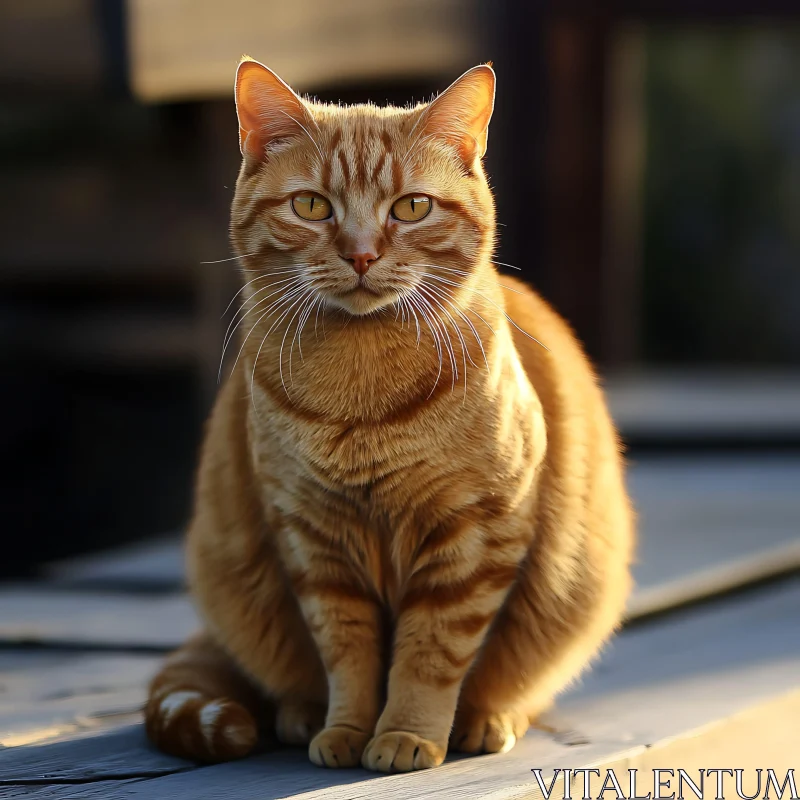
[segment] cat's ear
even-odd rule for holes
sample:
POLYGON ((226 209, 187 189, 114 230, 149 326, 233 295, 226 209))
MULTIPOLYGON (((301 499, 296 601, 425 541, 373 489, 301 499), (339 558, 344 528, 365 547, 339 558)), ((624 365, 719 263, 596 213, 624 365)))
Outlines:
POLYGON ((235 84, 235 96, 239 127, 240 150, 244 156, 264 160, 267 146, 279 140, 302 135, 309 122, 308 113, 301 99, 285 82, 267 67, 245 56, 240 62, 237 70, 235 84))
POLYGON ((467 71, 426 108, 420 121, 426 133, 443 138, 457 149, 461 158, 467 166, 471 166, 475 158, 480 158, 485 154, 488 136, 488 127, 493 111, 495 91, 495 74, 490 64, 477 66, 467 71))

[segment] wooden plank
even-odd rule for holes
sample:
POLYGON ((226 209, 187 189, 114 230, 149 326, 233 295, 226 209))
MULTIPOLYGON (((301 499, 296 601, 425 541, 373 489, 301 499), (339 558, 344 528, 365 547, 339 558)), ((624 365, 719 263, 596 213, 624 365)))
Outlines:
MULTIPOLYGON (((628 769, 637 769, 637 784, 642 787, 654 787, 652 769, 684 769, 698 783, 697 770, 707 770, 710 764, 721 765, 744 770, 745 780, 744 791, 750 793, 757 780, 755 770, 767 766, 783 779, 789 769, 797 767, 797 721, 800 716, 800 690, 742 712, 718 723, 637 752, 621 762, 610 765, 621 776, 628 769)), ((723 790, 728 798, 733 795, 733 779, 723 782, 723 790)), ((713 781, 712 786, 716 784, 715 777, 707 777, 707 781, 713 781)))
POLYGON ((743 557, 733 561, 726 561, 718 565, 647 588, 640 587, 633 595, 628 605, 626 619, 630 621, 702 600, 718 596, 726 592, 788 573, 800 570, 800 539, 771 548, 767 551, 743 557))
POLYGON ((800 499, 797 488, 800 484, 800 458, 785 456, 752 456, 736 459, 717 456, 696 456, 641 460, 632 464, 629 474, 629 486, 639 513, 640 539, 634 572, 639 592, 652 592, 681 580, 767 553, 776 547, 789 545, 800 540, 800 499))
POLYGON ((61 645, 59 646, 154 651, 174 648, 185 640, 198 626, 198 619, 188 598, 184 594, 150 597, 61 591, 45 588, 18 586, 0 589, 0 641, 5 643, 61 645))
POLYGON ((191 764, 151 749, 146 741, 143 726, 134 725, 95 736, 37 746, 7 748, 0 751, 0 787, 30 784, 120 780, 173 774, 193 768, 191 764))
POLYGON ((136 779, 120 781, 98 781, 89 783, 71 784, 23 785, 0 786, 0 800, 90 800, 94 798, 104 798, 110 796, 111 792, 122 791, 126 785, 133 783, 136 779))
POLYGON ((140 721, 147 683, 162 662, 162 656, 128 655, 80 655, 48 651, 0 651, 0 747, 13 747, 64 738, 72 738, 85 733, 140 721))
MULTIPOLYGON (((791 581, 623 633, 611 645, 581 686, 567 694, 547 721, 559 731, 578 730, 570 744, 567 737, 534 730, 508 754, 473 758, 452 758, 440 769, 408 775, 374 776, 361 770, 327 771, 312 767, 301 750, 288 750, 182 774, 171 774, 109 790, 106 797, 190 800, 209 798, 274 800, 291 797, 304 800, 393 799, 421 797, 514 799, 533 796, 536 785, 529 770, 597 765, 628 758, 677 737, 695 736, 698 730, 796 691, 800 686, 800 580, 791 581)), ((19 776, 50 772, 50 753, 34 747, 0 753, 0 780, 14 768, 19 776), (24 771, 20 770, 18 756, 24 755, 24 771)), ((98 773, 97 758, 84 748, 80 751, 61 750, 59 775, 68 767, 76 780, 88 772, 101 779, 112 774, 108 760, 110 751, 119 753, 119 746, 102 748, 104 760, 98 773)), ((134 740, 122 741, 117 737, 128 761, 145 764, 134 740)), ((131 775, 120 755, 114 763, 115 777, 131 775)), ((111 737, 90 740, 101 744, 111 737)))

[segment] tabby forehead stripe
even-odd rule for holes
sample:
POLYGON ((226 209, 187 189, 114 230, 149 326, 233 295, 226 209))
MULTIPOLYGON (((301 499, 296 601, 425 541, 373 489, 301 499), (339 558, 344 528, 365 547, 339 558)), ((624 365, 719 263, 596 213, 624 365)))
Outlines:
POLYGON ((372 181, 373 183, 377 181, 383 168, 387 155, 387 151, 382 151, 375 166, 373 170, 372 177, 372 181))
POLYGON ((397 195, 400 191, 403 183, 403 175, 402 166, 396 157, 392 156, 392 192, 397 195))
POLYGON ((325 192, 330 192, 331 188, 332 162, 330 158, 328 158, 323 161, 321 169, 320 179, 322 187, 325 192))
POLYGON ((351 180, 351 176, 350 169, 347 159, 344 152, 340 149, 337 152, 337 154, 345 184, 349 184, 351 180))

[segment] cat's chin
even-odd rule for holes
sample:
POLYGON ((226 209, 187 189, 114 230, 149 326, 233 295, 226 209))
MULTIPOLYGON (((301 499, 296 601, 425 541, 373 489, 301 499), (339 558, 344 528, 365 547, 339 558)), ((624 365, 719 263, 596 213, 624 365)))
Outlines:
POLYGON ((343 311, 353 316, 365 316, 390 305, 398 299, 394 293, 384 293, 362 287, 356 287, 355 289, 339 294, 332 293, 327 296, 328 302, 343 311))

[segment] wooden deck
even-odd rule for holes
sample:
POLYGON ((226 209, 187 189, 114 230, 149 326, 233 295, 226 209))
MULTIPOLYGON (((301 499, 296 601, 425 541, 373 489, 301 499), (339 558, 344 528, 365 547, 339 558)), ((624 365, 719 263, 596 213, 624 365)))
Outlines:
MULTIPOLYGON (((202 768, 158 753, 147 746, 139 717, 145 686, 165 651, 181 642, 198 623, 184 592, 179 540, 175 536, 113 553, 52 566, 44 582, 0 586, 0 798, 260 798, 486 798, 494 800, 540 796, 530 769, 605 765, 689 767, 690 752, 731 753, 746 739, 750 756, 769 746, 770 766, 778 769, 780 754, 775 738, 800 727, 800 457, 780 457, 651 459, 632 465, 630 483, 641 515, 642 537, 636 572, 638 587, 629 607, 629 623, 580 684, 565 694, 547 720, 548 730, 534 730, 508 755, 449 759, 440 769, 410 775, 376 776, 362 770, 326 771, 312 766, 300 749, 263 753, 238 763, 202 768), (759 585, 698 604, 702 598, 757 581, 759 585)), ((717 760, 713 766, 745 766, 717 760)))

